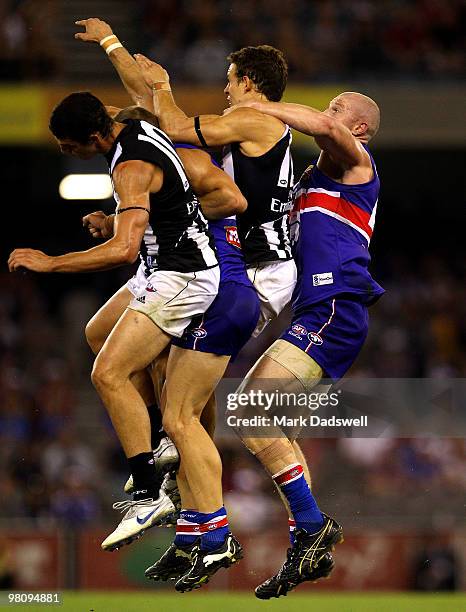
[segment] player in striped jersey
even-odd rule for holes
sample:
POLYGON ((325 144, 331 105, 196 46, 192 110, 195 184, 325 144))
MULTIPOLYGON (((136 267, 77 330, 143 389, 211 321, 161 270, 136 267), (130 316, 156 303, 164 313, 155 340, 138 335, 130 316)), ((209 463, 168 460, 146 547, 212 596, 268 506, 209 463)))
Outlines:
MULTIPOLYGON (((293 318, 290 326, 257 363, 248 375, 251 382, 245 381, 243 392, 259 377, 295 381, 298 389, 315 389, 324 376, 335 382, 344 375, 360 352, 368 331, 367 308, 384 293, 369 273, 369 242, 373 231, 380 184, 374 161, 368 149, 368 143, 378 130, 380 118, 379 108, 373 100, 357 92, 345 92, 333 99, 325 111, 321 112, 302 105, 264 102, 252 102, 254 108, 281 119, 292 127, 314 138, 321 151, 319 157, 305 172, 296 186, 293 213, 293 238, 299 278, 293 297, 293 318)), ((329 550, 343 538, 341 528, 334 520, 321 513, 303 474, 303 467, 290 441, 285 438, 269 439, 247 438, 243 434, 243 441, 259 459, 287 498, 296 527, 293 545, 283 566, 276 575, 257 587, 256 596, 263 599, 285 595, 298 584, 316 577, 314 568, 325 563, 330 570, 333 566, 329 550)))
MULTIPOLYGON (((96 359, 92 376, 93 381, 107 408, 128 459, 135 486, 133 501, 121 502, 118 507, 127 511, 120 525, 129 541, 152 524, 152 517, 162 510, 167 514, 175 510, 167 496, 159 498, 159 484, 156 479, 150 437, 149 419, 143 400, 131 381, 132 374, 143 370, 170 342, 173 336, 181 336, 195 314, 205 312, 216 296, 219 282, 218 264, 205 223, 180 161, 170 141, 150 124, 133 121, 123 124, 112 120, 99 100, 87 92, 69 95, 56 107, 49 125, 63 151, 87 160, 99 153, 106 155, 118 204, 113 236, 106 242, 87 251, 52 257, 31 249, 18 249, 10 255, 9 266, 12 271, 22 267, 37 271, 73 272, 103 269, 136 260, 143 239, 147 239, 146 229, 149 221, 151 229, 146 247, 143 251, 144 263, 150 271, 145 286, 125 311, 96 359), (173 220, 166 214, 168 209, 177 215, 173 220)), ((183 417, 190 422, 184 439, 177 443, 182 455, 191 444, 190 456, 195 456, 194 468, 220 460, 214 444, 197 419, 196 409, 204 408, 202 396, 209 398, 218 374, 206 368, 200 378, 179 352, 191 359, 190 351, 179 351, 174 362, 169 361, 170 376, 167 385, 167 405, 177 405, 185 387, 196 388, 202 407, 180 403, 184 410, 183 417)), ((183 422, 175 416, 177 430, 172 434, 175 439, 183 422)))
MULTIPOLYGON (((135 55, 148 85, 153 84, 154 106, 162 128, 175 140, 205 146, 216 147, 223 146, 223 168, 233 178, 248 202, 248 209, 238 217, 238 233, 244 252, 248 273, 261 299, 261 316, 254 335, 258 335, 270 321, 278 315, 289 301, 296 282, 296 267, 291 255, 288 218, 292 204, 293 164, 290 150, 291 134, 288 125, 250 109, 243 108, 229 115, 189 118, 176 105, 171 93, 168 74, 163 68, 141 55, 135 55)), ((287 66, 283 54, 273 47, 263 45, 256 47, 246 47, 229 55, 230 66, 227 73, 228 83, 225 89, 228 103, 233 104, 246 100, 280 100, 286 84, 287 66)))
MULTIPOLYGON (((225 215, 243 209, 247 204, 228 175, 212 165, 210 158, 207 154, 189 145, 175 145, 194 190, 200 196, 203 208, 207 215, 214 218, 209 224, 214 234, 219 259, 221 280, 218 295, 205 314, 193 321, 180 339, 172 339, 172 344, 181 348, 212 354, 218 365, 220 378, 230 358, 236 355, 249 338, 257 322, 259 311, 258 298, 246 274, 243 258, 234 232, 235 226, 234 216, 224 219, 225 215)), ((88 327, 87 335, 97 353, 126 306, 130 294, 138 291, 138 276, 144 276, 139 270, 137 275, 108 302, 96 315, 88 327)), ((159 562, 145 574, 156 579, 166 579, 167 570, 178 579, 192 567, 186 563, 186 555, 177 555, 175 551, 190 552, 193 544, 198 542, 200 532, 186 533, 185 519, 178 521, 183 527, 177 526, 177 538, 170 548, 169 568, 164 554, 164 568, 159 562)), ((144 109, 135 107, 121 112, 115 117, 119 121, 138 119, 155 122, 156 118, 144 109)), ((188 483, 184 482, 182 490, 182 504, 191 509, 191 519, 198 514, 194 509, 195 505, 188 483)), ((102 546, 107 550, 123 544, 120 533, 109 535, 102 546)), ((191 575, 189 581, 177 586, 177 590, 189 590, 194 587, 191 575)), ((213 424, 203 412, 203 424, 211 433, 213 424)), ((237 549, 234 558, 238 560, 240 551, 237 544, 229 537, 228 545, 237 549)), ((97 216, 97 223, 103 227, 109 227, 109 221, 97 216)), ((226 529, 225 515, 222 520, 214 523, 218 529, 226 529)), ((213 563, 209 568, 209 574, 219 568, 213 563)), ((199 355, 197 363, 201 370, 204 362, 199 355)), ((202 528, 191 520, 190 525, 202 528)), ((155 415, 151 412, 151 425, 155 415)), ((212 534, 212 524, 208 530, 212 534)), ((208 405, 210 415, 212 406, 208 405)))

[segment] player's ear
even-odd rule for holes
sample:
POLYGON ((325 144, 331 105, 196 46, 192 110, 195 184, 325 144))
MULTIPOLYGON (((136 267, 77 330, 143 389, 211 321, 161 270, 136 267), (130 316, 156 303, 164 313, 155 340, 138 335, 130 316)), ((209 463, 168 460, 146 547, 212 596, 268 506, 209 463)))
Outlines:
POLYGON ((100 149, 104 141, 104 139, 100 133, 96 132, 97 133, 92 133, 89 138, 89 143, 90 145, 94 145, 100 149))
POLYGON ((254 91, 255 89, 255 85, 251 79, 247 76, 246 75, 242 77, 241 81, 245 88, 245 92, 254 91))
POLYGON ((361 122, 354 127, 352 132, 354 136, 361 136, 365 134, 366 134, 368 128, 368 124, 364 122, 361 122))

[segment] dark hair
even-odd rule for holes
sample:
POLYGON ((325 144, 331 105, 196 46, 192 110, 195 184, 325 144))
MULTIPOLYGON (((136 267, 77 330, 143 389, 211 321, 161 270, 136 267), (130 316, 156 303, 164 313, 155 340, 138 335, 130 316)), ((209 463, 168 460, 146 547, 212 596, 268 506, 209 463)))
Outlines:
POLYGON ((288 74, 288 69, 286 59, 281 51, 269 45, 261 45, 256 47, 248 46, 232 53, 227 58, 229 62, 235 64, 238 81, 244 76, 249 77, 256 87, 259 92, 266 96, 269 101, 279 101, 282 97, 286 85, 288 74))
POLYGON ((111 132, 114 121, 108 114, 103 104, 99 99, 89 92, 77 92, 71 94, 64 99, 56 106, 52 112, 49 123, 49 128, 56 138, 61 139, 69 139, 77 142, 81 144, 88 144, 91 134, 96 133, 100 133, 104 138, 108 137, 111 132))
POLYGON ((140 121, 145 121, 153 125, 158 128, 159 126, 159 122, 156 116, 145 108, 138 106, 131 106, 123 109, 119 111, 119 112, 114 118, 115 121, 123 123, 130 119, 140 121))

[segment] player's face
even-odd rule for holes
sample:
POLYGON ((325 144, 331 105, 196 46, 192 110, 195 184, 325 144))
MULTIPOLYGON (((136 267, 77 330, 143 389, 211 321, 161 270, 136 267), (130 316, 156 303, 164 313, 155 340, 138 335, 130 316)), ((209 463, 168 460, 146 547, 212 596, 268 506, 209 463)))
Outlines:
POLYGON ((226 95, 229 106, 239 103, 244 92, 243 90, 242 81, 238 82, 235 64, 230 64, 227 73, 227 84, 224 90, 224 92, 226 95))
POLYGON ((355 117, 348 100, 341 96, 336 96, 330 103, 328 108, 323 113, 332 117, 336 120, 342 123, 351 130, 354 125, 355 121, 355 117))
POLYGON ((69 139, 57 139, 58 144, 62 153, 68 155, 81 159, 86 160, 90 159, 95 156, 98 152, 94 143, 87 144, 83 144, 73 140, 69 139))

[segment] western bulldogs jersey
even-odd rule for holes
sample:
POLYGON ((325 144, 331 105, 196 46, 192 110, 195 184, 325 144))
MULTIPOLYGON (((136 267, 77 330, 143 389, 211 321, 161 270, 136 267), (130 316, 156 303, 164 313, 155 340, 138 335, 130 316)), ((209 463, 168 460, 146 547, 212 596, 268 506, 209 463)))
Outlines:
MULTIPOLYGON (((125 127, 118 136, 107 156, 111 177, 116 166, 124 161, 139 160, 151 163, 161 168, 164 174, 163 185, 159 192, 150 195, 150 212, 147 226, 141 246, 140 255, 147 275, 156 270, 166 270, 182 272, 194 272, 218 265, 213 238, 208 231, 207 223, 202 215, 197 198, 193 193, 181 162, 172 143, 166 134, 148 122, 128 120, 125 127)), ((115 201, 119 204, 118 194, 114 192, 115 201)))
POLYGON ((248 209, 237 217, 239 238, 241 243, 246 264, 251 265, 262 262, 292 259, 289 236, 289 212, 292 206, 293 166, 290 149, 291 141, 291 133, 288 125, 281 139, 266 154, 256 157, 245 156, 241 153, 239 143, 234 143, 224 148, 222 166, 235 182, 248 202, 248 209))
POLYGON ((294 205, 291 217, 291 229, 294 252, 298 271, 298 279, 292 301, 293 310, 298 313, 309 306, 340 294, 352 295, 365 304, 370 304, 377 300, 384 292, 383 288, 374 281, 368 270, 370 257, 368 249, 374 226, 380 184, 374 161, 371 155, 374 176, 370 182, 356 185, 347 185, 335 182, 320 171, 315 163, 307 169, 295 187, 294 205))

